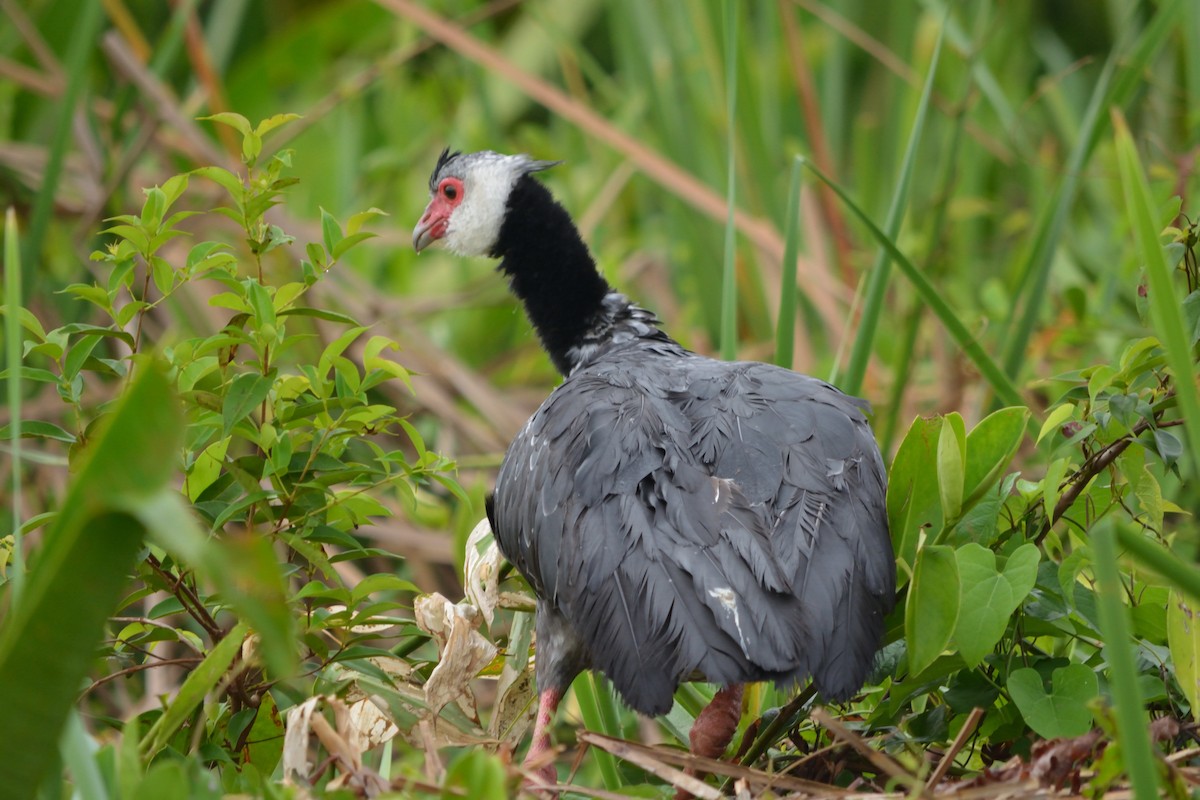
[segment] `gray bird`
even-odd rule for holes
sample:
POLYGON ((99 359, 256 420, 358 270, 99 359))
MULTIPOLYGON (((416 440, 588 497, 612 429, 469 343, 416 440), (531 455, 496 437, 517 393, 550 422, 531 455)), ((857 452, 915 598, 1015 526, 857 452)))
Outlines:
POLYGON ((599 272, 570 215, 532 175, 557 163, 489 152, 441 153, 429 182, 431 199, 413 234, 417 252, 438 241, 459 255, 495 257, 563 380, 528 421, 507 450, 487 513, 500 549, 528 581, 537 596, 536 675, 540 699, 527 765, 550 784, 557 776, 547 759, 551 718, 572 680, 585 668, 606 674, 627 705, 648 716, 668 712, 680 681, 702 679, 723 687, 695 722, 690 737, 693 753, 718 759, 725 752, 740 717, 742 685, 757 680, 792 686, 811 677, 822 696, 833 701, 850 698, 864 683, 895 598, 895 564, 885 510, 885 467, 865 415, 867 404, 822 381, 761 362, 723 362, 689 352, 663 332, 656 317, 611 288, 599 272))

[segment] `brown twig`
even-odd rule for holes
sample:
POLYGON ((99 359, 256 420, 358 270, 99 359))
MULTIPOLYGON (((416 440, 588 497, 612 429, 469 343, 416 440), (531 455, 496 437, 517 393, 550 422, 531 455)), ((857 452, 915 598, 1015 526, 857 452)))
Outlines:
POLYGON ((943 756, 925 785, 926 792, 933 792, 945 776, 957 755, 975 730, 984 713, 984 709, 975 706, 949 748, 943 756))
MULTIPOLYGON (((1123 437, 1099 450, 1084 462, 1067 481, 1067 488, 1060 496, 1051 515, 1033 541, 1039 545, 1056 522, 1069 510, 1094 477, 1109 466, 1144 432, 1153 428, 1164 428, 1182 424, 1183 420, 1159 421, 1162 411, 1155 413, 1153 421, 1144 419, 1138 422, 1127 436, 1123 437)), ((1173 389, 1164 394, 1163 400, 1175 393, 1173 389)))
POLYGON ((158 667, 187 665, 200 663, 204 659, 199 656, 188 656, 134 665, 105 676, 96 680, 84 690, 84 694, 91 693, 103 685, 119 678, 158 667))
POLYGON ((835 736, 848 744, 862 755, 878 770, 914 792, 919 796, 928 798, 932 796, 914 775, 905 770, 901 765, 884 753, 871 747, 860 737, 848 729, 839 721, 835 719, 821 707, 816 707, 810 715, 815 722, 828 730, 835 736))

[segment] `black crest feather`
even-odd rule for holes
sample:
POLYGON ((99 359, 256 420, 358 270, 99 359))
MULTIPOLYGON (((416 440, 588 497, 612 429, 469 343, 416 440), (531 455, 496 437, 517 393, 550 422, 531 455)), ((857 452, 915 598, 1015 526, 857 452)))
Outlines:
POLYGON ((447 146, 440 155, 430 176, 429 183, 429 188, 431 193, 436 192, 437 184, 437 178, 441 171, 448 163, 462 154, 461 151, 453 151, 447 146))

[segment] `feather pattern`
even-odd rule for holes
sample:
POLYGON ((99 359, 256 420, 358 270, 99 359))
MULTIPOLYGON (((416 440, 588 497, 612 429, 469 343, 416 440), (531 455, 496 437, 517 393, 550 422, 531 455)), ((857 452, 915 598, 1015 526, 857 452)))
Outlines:
POLYGON ((690 353, 649 327, 606 338, 543 404, 511 444, 498 477, 491 519, 501 550, 529 580, 540 600, 539 613, 563 629, 553 642, 539 638, 539 686, 569 683, 579 663, 604 671, 630 706, 646 714, 665 713, 679 681, 699 676, 721 685, 766 679, 789 684, 812 676, 827 699, 843 699, 861 686, 894 599, 894 562, 886 525, 883 464, 859 401, 816 379, 761 363, 716 361, 690 353), (557 656, 559 649, 588 654, 583 660, 557 656), (543 664, 557 664, 556 674, 543 674, 543 664))

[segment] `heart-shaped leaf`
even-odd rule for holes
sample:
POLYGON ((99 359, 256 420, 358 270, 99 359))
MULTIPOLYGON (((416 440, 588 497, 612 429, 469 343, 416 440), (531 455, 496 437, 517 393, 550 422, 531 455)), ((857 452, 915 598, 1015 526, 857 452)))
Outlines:
POLYGON ((974 667, 988 654, 1003 635, 1011 616, 1035 585, 1040 557, 1037 547, 1028 542, 1012 553, 1002 571, 997 571, 995 553, 975 543, 968 543, 955 552, 962 589, 962 602, 954 637, 960 653, 968 667, 974 667))
POLYGON ((909 669, 911 674, 918 674, 933 662, 945 649, 955 628, 960 608, 960 582, 954 550, 946 546, 925 546, 918 553, 905 613, 905 631, 908 642, 909 669))
POLYGON ((1009 694, 1029 726, 1043 738, 1079 737, 1092 728, 1092 714, 1087 705, 1098 693, 1098 681, 1094 671, 1082 664, 1070 664, 1053 671, 1052 686, 1047 692, 1040 674, 1033 668, 1022 668, 1010 674, 1007 685, 1009 694))

